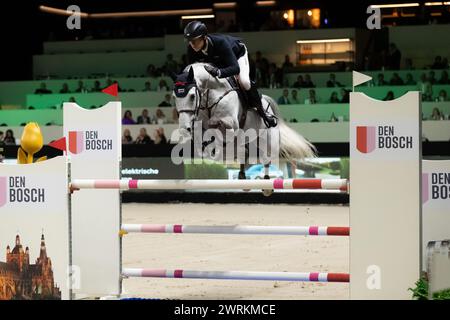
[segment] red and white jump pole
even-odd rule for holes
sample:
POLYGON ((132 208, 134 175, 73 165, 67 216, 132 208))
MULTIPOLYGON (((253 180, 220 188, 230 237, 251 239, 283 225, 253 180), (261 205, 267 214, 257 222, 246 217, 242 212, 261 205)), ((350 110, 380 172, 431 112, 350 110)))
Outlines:
POLYGON ((105 180, 83 179, 74 179, 71 183, 71 190, 82 189, 113 189, 128 190, 132 189, 155 190, 161 190, 200 189, 322 189, 348 191, 348 181, 345 179, 289 179, 233 180, 221 180, 219 179, 205 180, 132 180, 123 179, 121 180, 105 180))
POLYGON ((350 227, 316 226, 247 226, 243 225, 223 226, 209 226, 189 225, 167 224, 123 224, 122 227, 121 234, 134 233, 174 233, 197 234, 230 234, 253 235, 290 235, 313 236, 349 236, 350 232, 350 227))
POLYGON ((242 271, 204 271, 178 270, 154 269, 132 268, 124 268, 122 274, 125 277, 141 277, 164 278, 179 278, 202 279, 238 280, 256 280, 279 281, 290 281, 313 282, 341 282, 345 283, 350 281, 350 275, 346 273, 302 272, 264 272, 242 271))

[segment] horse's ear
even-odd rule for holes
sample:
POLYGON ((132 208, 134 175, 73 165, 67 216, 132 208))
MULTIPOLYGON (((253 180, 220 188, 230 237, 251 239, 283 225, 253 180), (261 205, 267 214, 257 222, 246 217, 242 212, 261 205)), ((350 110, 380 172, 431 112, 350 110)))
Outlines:
POLYGON ((170 78, 175 82, 177 78, 177 74, 172 71, 170 71, 169 74, 170 78))
POLYGON ((188 74, 187 81, 189 83, 194 82, 194 72, 193 67, 190 67, 188 74))

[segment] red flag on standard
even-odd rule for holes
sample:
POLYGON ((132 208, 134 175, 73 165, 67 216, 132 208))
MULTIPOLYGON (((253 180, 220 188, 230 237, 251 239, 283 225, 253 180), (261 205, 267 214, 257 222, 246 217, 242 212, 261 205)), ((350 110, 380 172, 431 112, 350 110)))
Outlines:
POLYGON ((55 140, 49 143, 48 146, 52 147, 59 150, 66 151, 66 139, 67 138, 63 137, 62 138, 55 140))
POLYGON ((118 83, 115 83, 110 86, 102 90, 102 92, 116 97, 118 96, 118 83))

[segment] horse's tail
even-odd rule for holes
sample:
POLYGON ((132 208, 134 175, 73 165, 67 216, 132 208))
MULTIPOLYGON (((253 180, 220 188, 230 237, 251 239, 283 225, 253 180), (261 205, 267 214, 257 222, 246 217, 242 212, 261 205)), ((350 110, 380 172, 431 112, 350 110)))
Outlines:
POLYGON ((273 112, 278 119, 278 125, 280 136, 280 156, 285 159, 289 161, 296 160, 301 160, 307 158, 316 157, 316 153, 317 151, 315 147, 301 135, 294 130, 290 128, 282 118, 278 105, 275 100, 268 96, 264 95, 263 94, 263 98, 268 102, 269 102, 273 112))

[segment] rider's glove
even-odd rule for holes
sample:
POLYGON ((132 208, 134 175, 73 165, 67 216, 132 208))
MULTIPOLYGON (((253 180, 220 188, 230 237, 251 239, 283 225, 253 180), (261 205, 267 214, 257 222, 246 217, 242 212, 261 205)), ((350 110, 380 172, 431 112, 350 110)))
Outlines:
POLYGON ((204 67, 206 71, 210 74, 215 77, 220 77, 220 70, 217 68, 213 66, 205 65, 204 67))

